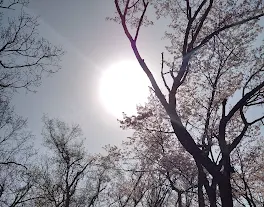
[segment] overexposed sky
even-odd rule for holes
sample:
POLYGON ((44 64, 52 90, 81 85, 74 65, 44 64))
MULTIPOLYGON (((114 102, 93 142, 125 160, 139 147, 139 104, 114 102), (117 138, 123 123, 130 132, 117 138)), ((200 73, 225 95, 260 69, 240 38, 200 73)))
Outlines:
MULTIPOLYGON (((130 133, 121 130, 115 117, 106 111, 99 99, 99 82, 103 72, 107 70, 111 65, 127 60, 135 61, 135 59, 129 43, 124 34, 120 25, 105 20, 106 16, 110 16, 115 12, 114 1, 106 0, 32 0, 27 11, 33 15, 39 16, 40 27, 39 28, 40 34, 49 40, 54 44, 62 46, 66 52, 62 59, 61 65, 62 69, 57 73, 49 77, 44 77, 42 81, 42 85, 37 89, 38 93, 26 93, 22 91, 14 97, 13 101, 17 113, 28 118, 28 124, 30 129, 36 136, 36 140, 37 146, 41 146, 41 135, 42 125, 41 119, 44 113, 53 118, 59 118, 68 123, 79 123, 87 140, 86 144, 90 152, 98 152, 105 144, 115 144, 119 145, 122 141, 130 133)), ((162 28, 159 33, 153 28, 147 28, 142 31, 139 41, 139 47, 143 54, 145 60, 155 71, 158 78, 160 63, 160 53, 164 50, 161 38, 164 31, 162 28)))

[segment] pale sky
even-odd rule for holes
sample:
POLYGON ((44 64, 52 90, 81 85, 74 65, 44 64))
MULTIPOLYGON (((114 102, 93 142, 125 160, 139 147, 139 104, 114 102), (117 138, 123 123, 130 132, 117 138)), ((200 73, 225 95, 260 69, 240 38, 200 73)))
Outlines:
MULTIPOLYGON (((29 128, 36 136, 36 142, 39 147, 42 140, 41 136, 42 124, 41 119, 44 113, 51 118, 59 118, 70 124, 75 123, 80 124, 87 141, 86 146, 91 153, 101 151, 102 147, 107 144, 120 145, 125 138, 131 134, 127 131, 122 131, 119 127, 116 117, 108 112, 100 101, 99 96, 99 83, 103 73, 113 65, 121 62, 124 60, 136 61, 134 55, 120 25, 104 20, 108 16, 112 16, 115 11, 114 0, 32 0, 27 11, 33 15, 40 16, 40 34, 56 45, 61 45, 66 52, 62 59, 61 63, 62 69, 51 77, 43 77, 42 85, 37 88, 38 93, 26 93, 22 91, 14 97, 13 101, 17 113, 28 119, 28 124, 29 128)), ((165 52, 163 34, 167 26, 166 20, 155 22, 155 26, 148 28, 143 28, 140 34, 138 46, 142 56, 154 73, 154 75, 160 83, 160 70, 161 52, 165 52)), ((137 85, 138 78, 134 81, 137 85)), ((146 14, 151 17, 151 14, 146 14)))
MULTIPOLYGON (((37 88, 38 93, 26 93, 22 91, 14 97, 13 101, 18 114, 28 118, 28 124, 29 128, 36 136, 36 142, 40 147, 42 124, 41 119, 44 113, 51 118, 59 118, 68 123, 78 123, 82 128, 87 141, 87 147, 90 152, 99 152, 104 145, 109 144, 115 144, 119 145, 122 141, 130 133, 121 130, 115 117, 106 111, 99 99, 98 93, 99 81, 104 71, 112 65, 124 60, 135 60, 129 43, 124 34, 120 25, 105 20, 106 16, 111 16, 115 10, 113 1, 106 0, 32 0, 27 11, 34 15, 40 16, 40 34, 49 40, 54 44, 62 46, 66 52, 62 59, 61 65, 62 69, 57 73, 49 77, 44 77, 41 86, 37 88)), ((164 30, 160 29, 158 33, 154 28, 147 28, 141 33, 139 45, 145 59, 159 74, 160 60, 160 53, 164 50, 161 38, 164 30)))

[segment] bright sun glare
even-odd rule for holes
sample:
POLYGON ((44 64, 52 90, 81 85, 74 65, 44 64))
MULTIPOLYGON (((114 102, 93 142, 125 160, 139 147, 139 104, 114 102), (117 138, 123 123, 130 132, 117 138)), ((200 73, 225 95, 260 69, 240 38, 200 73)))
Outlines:
POLYGON ((142 103, 146 102, 149 92, 148 86, 150 85, 149 81, 137 62, 129 61, 125 61, 117 63, 111 66, 103 72, 100 80, 99 91, 100 100, 103 105, 109 113, 116 117, 121 117, 123 111, 124 112, 129 115, 135 114, 136 110, 136 105, 142 103))

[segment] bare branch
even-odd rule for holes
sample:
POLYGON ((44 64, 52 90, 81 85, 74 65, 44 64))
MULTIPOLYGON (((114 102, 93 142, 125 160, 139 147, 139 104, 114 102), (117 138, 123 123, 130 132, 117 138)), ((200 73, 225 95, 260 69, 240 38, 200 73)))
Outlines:
POLYGON ((0 162, 0 165, 12 165, 12 164, 23 167, 24 168, 27 170, 27 167, 25 165, 12 161, 8 161, 6 162, 0 162))
POLYGON ((201 18, 201 20, 199 22, 198 28, 196 30, 188 47, 189 50, 193 48, 193 45, 197 38, 198 34, 199 34, 202 27, 211 9, 213 4, 213 0, 210 0, 209 6, 207 8, 205 12, 201 18))
POLYGON ((264 87, 264 81, 261 83, 250 91, 251 92, 246 93, 234 106, 230 111, 226 117, 225 118, 225 122, 227 123, 240 108, 244 106, 251 97, 263 87, 264 87))
POLYGON ((195 50, 199 49, 209 41, 213 36, 217 35, 221 32, 228 29, 236 26, 241 25, 250 21, 253 20, 259 19, 259 18, 264 16, 264 13, 251 17, 247 18, 229 25, 227 25, 214 31, 214 32, 204 38, 199 45, 198 45, 194 48, 195 50))
POLYGON ((241 132, 234 140, 229 146, 229 153, 231 153, 237 146, 241 141, 245 134, 247 130, 249 125, 245 125, 243 128, 243 130, 241 132))
POLYGON ((256 123, 264 120, 264 116, 263 116, 259 118, 258 118, 251 122, 249 122, 249 125, 252 125, 256 123))
POLYGON ((163 73, 164 69, 164 53, 161 53, 162 57, 162 58, 161 62, 162 60, 161 65, 161 76, 163 80, 163 82, 165 86, 169 93, 170 91, 170 89, 167 84, 164 76, 164 71, 163 73))
POLYGON ((146 5, 144 2, 144 9, 140 18, 137 29, 136 34, 134 40, 136 42, 138 37, 139 31, 142 24, 143 20, 145 14, 149 3, 147 1, 146 5))
POLYGON ((140 0, 137 0, 135 3, 130 6, 128 6, 128 9, 130 9, 134 7, 140 0))

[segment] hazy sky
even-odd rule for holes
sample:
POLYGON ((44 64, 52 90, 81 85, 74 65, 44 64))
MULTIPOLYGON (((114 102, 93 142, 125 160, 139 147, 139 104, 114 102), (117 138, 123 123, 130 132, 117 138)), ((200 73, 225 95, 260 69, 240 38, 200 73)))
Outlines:
MULTIPOLYGON (((109 0, 32 0, 28 10, 31 14, 40 16, 40 34, 49 40, 54 44, 62 46, 66 52, 61 63, 62 69, 51 77, 44 77, 41 85, 37 90, 37 94, 21 92, 14 97, 14 104, 18 114, 28 118, 28 124, 30 128, 36 136, 37 144, 41 143, 41 139, 40 135, 42 128, 41 118, 45 112, 50 118, 60 118, 69 123, 79 123, 87 140, 88 149, 92 152, 98 152, 105 144, 119 144, 129 133, 121 130, 115 117, 108 113, 99 101, 98 93, 99 81, 103 71, 107 70, 110 65, 117 63, 123 60, 135 60, 128 41, 125 37, 120 25, 105 20, 106 16, 111 16, 115 10, 113 1, 109 0)), ((160 63, 160 56, 163 46, 161 42, 162 30, 154 32, 154 28, 150 28, 143 31, 140 38, 140 48, 146 61, 158 71, 160 63)))
MULTIPOLYGON (((40 34, 56 45, 61 45, 66 52, 62 59, 61 65, 62 69, 51 77, 43 77, 42 85, 38 89, 38 93, 26 93, 22 91, 14 97, 13 101, 18 114, 28 118, 28 123, 29 127, 36 136, 38 147, 42 140, 41 137, 42 124, 41 119, 44 113, 53 118, 59 118, 68 123, 79 123, 87 140, 87 146, 90 152, 99 152, 105 144, 120 144, 129 133, 121 130, 115 117, 108 113, 103 106, 99 99, 99 82, 103 72, 107 70, 111 65, 116 64, 123 60, 135 60, 129 43, 124 34, 120 25, 104 20, 108 16, 112 16, 115 11, 114 0, 32 0, 27 11, 33 15, 40 16, 40 34)), ((164 50, 164 43, 161 39, 166 28, 166 20, 155 23, 155 27, 145 28, 141 31, 138 45, 142 56, 153 71, 156 78, 160 78, 160 55, 164 50)), ((151 14, 146 14, 151 17, 151 14)))

